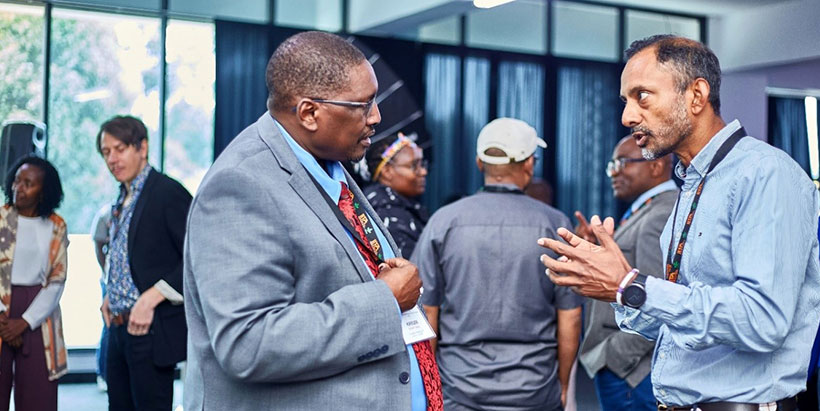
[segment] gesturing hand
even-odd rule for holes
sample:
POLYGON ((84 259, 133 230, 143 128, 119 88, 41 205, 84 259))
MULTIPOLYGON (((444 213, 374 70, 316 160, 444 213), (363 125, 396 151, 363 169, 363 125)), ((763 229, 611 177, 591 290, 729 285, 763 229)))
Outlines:
POLYGON ((570 287, 578 293, 585 296, 609 302, 614 301, 618 287, 622 279, 632 268, 628 263, 612 237, 614 230, 614 221, 610 216, 602 223, 597 215, 591 218, 589 228, 600 245, 596 245, 572 233, 565 228, 559 228, 557 234, 567 243, 547 238, 538 239, 538 244, 553 251, 563 257, 554 259, 545 254, 541 256, 541 261, 547 268, 550 279, 557 285, 570 287))
POLYGON ((387 284, 397 301, 402 312, 414 307, 420 295, 420 289, 422 286, 422 282, 419 276, 417 267, 407 260, 399 258, 387 259, 384 265, 382 265, 378 280, 382 280, 387 284))
POLYGON ((575 234, 585 240, 593 244, 597 243, 597 241, 586 218, 585 218, 584 214, 579 211, 575 211, 574 215, 578 221, 578 224, 575 229, 575 234))

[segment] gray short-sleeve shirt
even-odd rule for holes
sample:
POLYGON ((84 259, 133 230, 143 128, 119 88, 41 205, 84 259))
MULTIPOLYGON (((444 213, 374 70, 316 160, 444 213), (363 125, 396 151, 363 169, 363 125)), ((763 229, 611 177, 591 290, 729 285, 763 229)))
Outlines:
POLYGON ((539 410, 560 408, 560 386, 557 376, 556 310, 578 308, 584 300, 566 287, 557 287, 548 279, 539 258, 546 250, 535 243, 539 237, 557 238, 557 227, 570 227, 569 219, 559 211, 524 195, 508 192, 480 192, 440 209, 430 220, 423 232, 411 259, 418 267, 424 284, 423 305, 440 306, 439 327, 440 334, 438 358, 445 398, 469 407, 483 409, 539 410))

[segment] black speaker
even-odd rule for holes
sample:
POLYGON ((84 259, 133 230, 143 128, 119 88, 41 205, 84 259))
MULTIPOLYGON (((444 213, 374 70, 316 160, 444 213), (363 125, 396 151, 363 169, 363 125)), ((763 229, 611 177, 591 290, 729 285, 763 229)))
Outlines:
POLYGON ((14 165, 19 159, 27 155, 32 154, 44 158, 46 157, 47 139, 46 128, 45 124, 33 121, 7 121, 2 123, 2 135, 0 138, 0 173, 0 180, 4 179, 8 169, 14 165))

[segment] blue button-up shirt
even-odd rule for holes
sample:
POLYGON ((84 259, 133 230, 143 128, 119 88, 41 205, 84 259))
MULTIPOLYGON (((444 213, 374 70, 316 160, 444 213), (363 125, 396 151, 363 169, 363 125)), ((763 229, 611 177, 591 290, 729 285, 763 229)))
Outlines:
MULTIPOLYGON (((280 124, 273 120, 300 162, 337 205, 341 194, 341 182, 347 183, 342 164, 337 161, 326 163, 329 173, 319 164, 316 158, 299 145, 280 124)), ((413 411, 425 411, 427 407, 427 401, 419 366, 415 353, 412 347, 409 343, 406 347, 410 362, 411 405, 413 411)), ((374 224, 373 227, 379 241, 382 246, 385 260, 396 257, 394 252, 378 226, 374 224)), ((345 229, 350 240, 355 245, 354 237, 345 229)), ((396 321, 401 321, 399 315, 396 321)))
MULTIPOLYGON (((709 175, 704 187, 683 253, 678 283, 650 277, 646 281, 647 300, 639 310, 614 305, 619 326, 626 331, 633 330, 657 342, 653 358, 651 377, 655 398, 668 405, 685 405, 703 402, 726 401, 753 403, 771 402, 795 395, 805 388, 810 351, 820 318, 820 265, 818 261, 817 217, 819 204, 817 190, 802 169, 782 151, 754 138, 743 138, 709 175)), ((697 188, 718 149, 741 125, 735 120, 717 133, 686 167, 678 163, 675 172, 684 182, 677 210, 671 216, 659 241, 666 259, 671 238, 676 248, 697 188)))
POLYGON ((128 204, 124 205, 126 190, 122 186, 120 197, 112 208, 120 210, 117 216, 112 218, 109 235, 111 243, 108 256, 109 260, 109 269, 106 290, 109 301, 109 308, 113 316, 129 310, 135 303, 139 297, 140 293, 133 280, 130 269, 130 262, 128 254, 128 233, 135 206, 149 174, 152 169, 151 165, 146 165, 130 184, 130 190, 131 196, 128 204))

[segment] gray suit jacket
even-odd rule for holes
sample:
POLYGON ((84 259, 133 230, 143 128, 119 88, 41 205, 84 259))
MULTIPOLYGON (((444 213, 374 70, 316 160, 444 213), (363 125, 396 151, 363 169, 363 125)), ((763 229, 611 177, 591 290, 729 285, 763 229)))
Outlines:
MULTIPOLYGON (((650 373, 651 357, 655 344, 641 336, 620 331, 615 321, 614 311, 610 303, 593 300, 587 300, 585 314, 586 329, 580 352, 580 361, 591 378, 605 366, 621 378, 625 379, 630 386, 635 387, 650 373)), ((630 265, 645 274, 663 278, 664 274, 664 265, 659 239, 661 233, 674 206, 678 190, 659 193, 652 202, 637 212, 615 231, 614 239, 621 249, 630 265)))
MULTIPOLYGON (((402 335, 398 305, 385 282, 374 281, 346 232, 275 125, 268 112, 236 137, 210 168, 193 201, 189 216, 184 255, 184 288, 186 313, 189 327, 188 358, 184 403, 186 410, 409 410, 411 396, 407 376, 411 368, 402 335)), ((371 216, 377 216, 349 175, 349 185, 371 216)), ((372 218, 388 239, 392 248, 398 250, 378 218, 372 218)))

